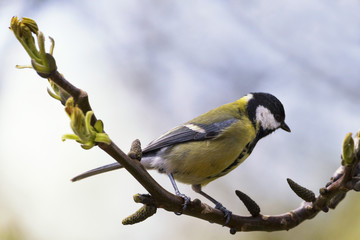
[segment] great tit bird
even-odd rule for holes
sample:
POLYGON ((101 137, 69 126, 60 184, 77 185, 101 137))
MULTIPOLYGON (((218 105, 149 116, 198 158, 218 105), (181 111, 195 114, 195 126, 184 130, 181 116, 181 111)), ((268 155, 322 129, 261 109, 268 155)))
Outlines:
MULTIPOLYGON (((241 164, 251 153, 259 140, 280 128, 290 133, 290 129, 285 122, 285 113, 282 103, 273 95, 266 93, 250 93, 234 102, 220 106, 181 125, 172 129, 151 142, 148 146, 143 149, 141 162, 146 169, 156 169, 161 173, 166 173, 170 178, 176 194, 184 198, 184 210, 191 199, 180 193, 176 185, 175 180, 192 185, 192 189, 214 203, 216 208, 224 212, 226 220, 226 224, 230 220, 231 212, 224 207, 217 201, 202 191, 202 187, 212 181, 227 174, 241 164)), ((116 162, 114 163, 90 170, 73 178, 72 181, 77 181, 95 175, 117 169, 122 168, 120 164, 116 162)))

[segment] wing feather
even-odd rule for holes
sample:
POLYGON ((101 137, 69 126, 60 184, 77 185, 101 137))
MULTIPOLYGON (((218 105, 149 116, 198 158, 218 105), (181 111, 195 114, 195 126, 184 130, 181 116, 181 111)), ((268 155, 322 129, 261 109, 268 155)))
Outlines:
POLYGON ((207 124, 196 124, 190 122, 175 128, 169 131, 153 141, 145 148, 143 149, 143 153, 154 151, 164 147, 170 146, 176 144, 192 141, 199 141, 211 139, 216 137, 225 129, 240 119, 231 118, 226 120, 206 125, 207 124))

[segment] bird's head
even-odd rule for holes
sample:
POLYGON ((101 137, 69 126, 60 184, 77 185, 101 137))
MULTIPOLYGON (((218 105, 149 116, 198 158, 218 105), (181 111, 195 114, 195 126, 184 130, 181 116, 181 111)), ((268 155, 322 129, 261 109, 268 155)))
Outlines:
POLYGON ((251 93, 247 95, 248 99, 247 109, 249 117, 253 123, 258 133, 260 138, 266 136, 274 131, 279 128, 280 128, 288 132, 292 131, 285 122, 285 113, 284 108, 281 102, 274 96, 270 94, 266 93, 251 93))

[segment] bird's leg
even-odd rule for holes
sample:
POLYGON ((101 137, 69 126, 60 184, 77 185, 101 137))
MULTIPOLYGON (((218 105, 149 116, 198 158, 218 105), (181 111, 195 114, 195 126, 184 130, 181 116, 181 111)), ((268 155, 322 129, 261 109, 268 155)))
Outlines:
POLYGON ((175 194, 178 196, 182 197, 184 200, 183 208, 181 212, 177 213, 174 214, 179 215, 180 215, 186 210, 187 206, 190 202, 190 197, 189 197, 184 194, 180 193, 180 192, 177 186, 174 178, 172 174, 173 173, 169 173, 168 175, 175 191, 175 194))
POLYGON ((215 204, 215 209, 218 209, 224 213, 224 218, 226 218, 226 220, 224 226, 228 224, 230 220, 232 213, 232 212, 228 210, 219 202, 201 190, 201 185, 199 184, 197 185, 192 185, 192 189, 196 192, 200 194, 209 200, 213 203, 215 204))

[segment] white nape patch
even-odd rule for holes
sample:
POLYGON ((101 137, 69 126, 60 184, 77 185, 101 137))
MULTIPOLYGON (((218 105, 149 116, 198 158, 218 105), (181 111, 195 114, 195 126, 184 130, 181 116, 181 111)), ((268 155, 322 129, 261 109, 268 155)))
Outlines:
POLYGON ((166 169, 165 165, 166 161, 163 157, 164 154, 168 147, 163 147, 157 152, 155 156, 143 157, 141 160, 141 164, 147 169, 162 169, 166 171, 166 169))
POLYGON ((259 105, 256 109, 256 122, 260 122, 261 125, 263 129, 268 129, 273 130, 278 128, 279 126, 280 128, 281 123, 275 120, 274 116, 269 109, 261 105, 259 105))
POLYGON ((250 93, 248 94, 243 98, 245 98, 247 102, 253 98, 253 94, 250 93))
POLYGON ((202 133, 206 133, 206 131, 202 128, 196 125, 192 124, 185 124, 184 126, 190 129, 191 130, 192 130, 196 132, 202 133))

